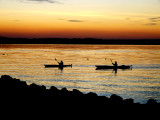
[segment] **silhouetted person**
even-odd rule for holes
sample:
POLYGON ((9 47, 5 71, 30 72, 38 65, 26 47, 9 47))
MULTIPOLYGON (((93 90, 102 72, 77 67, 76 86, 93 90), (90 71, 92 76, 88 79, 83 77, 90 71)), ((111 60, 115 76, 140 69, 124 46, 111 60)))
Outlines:
POLYGON ((116 68, 118 65, 116 60, 115 63, 112 63, 116 68))
POLYGON ((62 59, 61 62, 58 62, 58 61, 55 57, 56 62, 57 61, 59 65, 59 67, 63 67, 63 64, 64 66, 62 59))
POLYGON ((60 67, 63 67, 63 61, 61 59, 61 62, 58 62, 60 67))

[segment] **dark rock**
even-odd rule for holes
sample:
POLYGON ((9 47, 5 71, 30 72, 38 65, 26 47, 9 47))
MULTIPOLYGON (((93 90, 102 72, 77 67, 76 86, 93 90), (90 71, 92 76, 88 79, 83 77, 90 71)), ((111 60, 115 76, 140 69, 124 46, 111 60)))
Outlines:
POLYGON ((63 97, 67 96, 65 97, 69 96, 69 92, 66 88, 62 88, 60 91, 61 96, 65 96, 63 97))
MULTIPOLYGON (((0 79, 0 95, 1 99, 0 100, 5 100, 3 101, 9 100, 9 102, 15 104, 13 101, 20 101, 27 102, 29 101, 34 103, 41 102, 41 104, 55 105, 59 104, 64 105, 81 105, 85 106, 89 105, 94 106, 106 106, 110 104, 136 104, 133 99, 127 99, 123 100, 123 98, 119 96, 114 94, 109 98, 108 98, 104 96, 98 96, 96 93, 90 92, 88 94, 84 94, 78 90, 77 89, 73 89, 73 91, 69 91, 65 88, 63 88, 60 90, 53 86, 49 89, 46 89, 46 87, 42 85, 42 86, 32 83, 31 85, 27 85, 25 81, 21 81, 18 79, 13 78, 7 75, 2 75, 0 79)), ((155 101, 157 100, 151 99, 147 101, 147 104, 155 104, 160 105, 160 104, 155 101)))
POLYGON ((53 86, 52 85, 48 91, 47 89, 46 96, 50 97, 48 96, 52 97, 56 97, 57 96, 58 98, 60 91, 55 87, 53 86))
POLYGON ((147 104, 157 104, 156 100, 152 99, 149 99, 147 102, 147 104))
POLYGON ((113 94, 114 95, 111 95, 110 99, 110 103, 113 104, 122 104, 123 98, 117 95, 113 94))
POLYGON ((123 100, 123 104, 133 104, 134 102, 134 100, 130 98, 131 99, 127 99, 123 100))
POLYGON ((83 96, 83 93, 76 89, 73 89, 72 94, 74 97, 79 97, 83 96))
POLYGON ((51 85, 50 91, 54 92, 58 92, 59 91, 56 87, 52 86, 51 85))
POLYGON ((88 92, 90 93, 86 94, 87 97, 97 97, 97 94, 92 92, 88 92))

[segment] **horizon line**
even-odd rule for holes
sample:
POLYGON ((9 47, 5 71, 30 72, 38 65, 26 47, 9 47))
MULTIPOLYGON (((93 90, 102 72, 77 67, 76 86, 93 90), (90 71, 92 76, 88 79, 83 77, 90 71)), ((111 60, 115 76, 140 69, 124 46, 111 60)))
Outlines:
POLYGON ((11 38, 16 39, 95 39, 99 40, 97 39, 102 40, 160 40, 160 38, 95 38, 93 37, 94 38, 90 37, 83 37, 85 38, 81 37, 75 37, 71 38, 67 37, 69 38, 65 37, 64 38, 62 37, 11 37, 1 36, 0 34, 0 38, 8 38, 13 39, 11 38))

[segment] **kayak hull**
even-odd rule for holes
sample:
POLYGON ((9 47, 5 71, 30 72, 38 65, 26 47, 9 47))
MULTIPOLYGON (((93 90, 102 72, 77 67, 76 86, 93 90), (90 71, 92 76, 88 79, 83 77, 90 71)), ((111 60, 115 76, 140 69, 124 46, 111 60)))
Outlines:
POLYGON ((72 67, 72 63, 71 65, 64 65, 62 66, 58 65, 54 65, 50 64, 52 65, 43 65, 47 68, 52 68, 50 67, 55 68, 53 67, 61 68, 68 67, 72 67))
POLYGON ((99 69, 131 69, 133 67, 129 65, 125 65, 117 66, 115 68, 115 66, 101 65, 96 65, 96 69, 98 70, 99 69))

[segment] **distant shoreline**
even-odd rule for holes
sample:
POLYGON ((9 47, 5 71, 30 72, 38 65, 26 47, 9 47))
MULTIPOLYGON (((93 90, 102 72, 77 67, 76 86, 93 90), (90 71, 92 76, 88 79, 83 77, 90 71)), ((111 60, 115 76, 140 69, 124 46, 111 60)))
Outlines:
POLYGON ((0 37, 0 44, 67 44, 65 45, 70 44, 83 44, 100 45, 160 45, 160 39, 104 39, 88 38, 29 38, 31 39, 27 38, 14 38, 4 37, 0 37))

